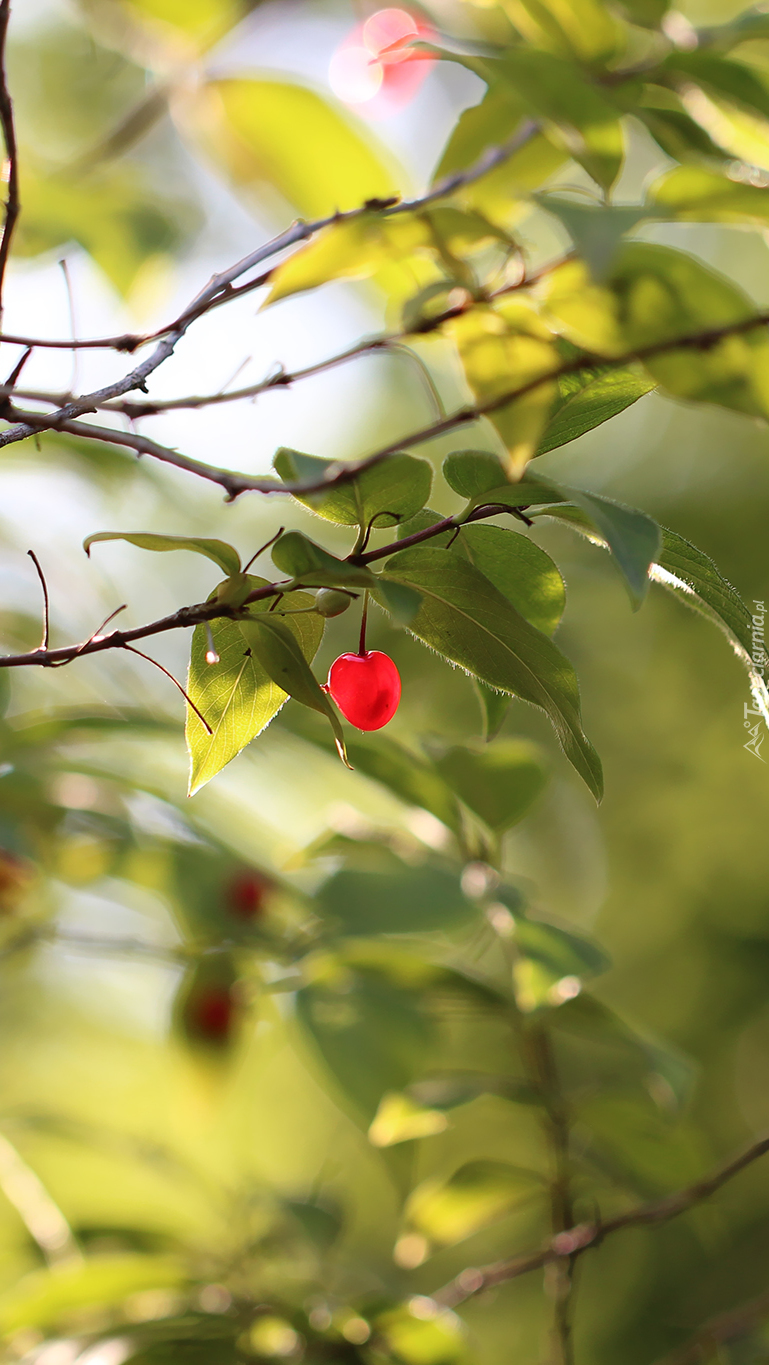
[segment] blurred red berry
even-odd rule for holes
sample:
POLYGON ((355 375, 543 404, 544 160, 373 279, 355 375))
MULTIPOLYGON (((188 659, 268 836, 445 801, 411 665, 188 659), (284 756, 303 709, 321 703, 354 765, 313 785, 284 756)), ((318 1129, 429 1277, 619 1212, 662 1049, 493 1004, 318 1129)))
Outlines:
POLYGON ((186 1025, 190 1034, 211 1043, 222 1044, 227 1042, 234 1022, 235 1006, 231 991, 223 986, 213 986, 201 990, 199 994, 192 994, 188 1001, 186 1025))
POLYGON ((231 913, 245 920, 252 919, 260 915, 264 908, 265 897, 268 890, 268 881, 257 872, 249 869, 234 875, 228 883, 225 890, 225 902, 231 913))
POLYGON ((397 111, 412 100, 434 63, 434 58, 413 48, 414 41, 435 41, 435 31, 419 17, 402 8, 387 8, 378 11, 351 31, 332 57, 329 68, 329 81, 334 92, 343 102, 359 108, 367 117, 380 118, 397 111))

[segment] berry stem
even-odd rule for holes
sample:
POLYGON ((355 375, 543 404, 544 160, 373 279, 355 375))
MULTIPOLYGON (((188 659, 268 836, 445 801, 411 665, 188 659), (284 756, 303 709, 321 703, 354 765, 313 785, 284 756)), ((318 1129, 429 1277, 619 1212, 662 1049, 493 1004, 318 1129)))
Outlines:
POLYGON ((366 632, 369 594, 368 590, 365 590, 363 602, 359 643, 359 647, 358 652, 360 656, 365 656, 366 652, 366 632))

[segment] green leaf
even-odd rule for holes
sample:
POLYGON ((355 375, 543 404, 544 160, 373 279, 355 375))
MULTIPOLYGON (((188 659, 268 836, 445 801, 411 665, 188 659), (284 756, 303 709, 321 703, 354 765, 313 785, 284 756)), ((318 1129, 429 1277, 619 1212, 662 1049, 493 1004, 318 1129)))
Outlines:
POLYGON ((175 1258, 133 1254, 110 1254, 32 1271, 0 1296, 0 1330, 3 1334, 14 1333, 24 1328, 49 1328, 78 1310, 103 1305, 111 1305, 141 1291, 175 1288, 183 1284, 187 1278, 182 1264, 175 1258))
POLYGON ((725 634, 735 653, 747 669, 756 702, 769 727, 769 696, 764 678, 767 659, 762 637, 753 635, 753 618, 738 593, 723 576, 710 558, 685 539, 666 528, 662 528, 662 550, 650 573, 652 581, 661 584, 687 605, 707 618, 725 634))
MULTIPOLYGON (((193 636, 186 690, 213 729, 209 736, 196 713, 187 708, 186 736, 191 763, 189 793, 193 794, 214 776, 270 723, 287 699, 287 693, 276 684, 255 656, 243 633, 241 623, 222 618, 211 622, 214 648, 219 657, 219 663, 207 664, 208 639, 204 624, 196 626, 193 636)), ((313 659, 322 637, 325 622, 313 612, 285 617, 287 628, 293 632, 306 658, 313 659)), ((312 607, 312 598, 303 593, 291 593, 281 600, 288 611, 312 607)), ((267 611, 271 603, 264 601, 250 604, 250 614, 267 611)), ((251 588, 263 587, 267 580, 249 576, 251 588)))
MULTIPOLYGON (((425 508, 407 521, 400 523, 398 530, 398 540, 404 539, 425 530, 439 522, 445 520, 443 516, 429 508, 425 508)), ((445 532, 441 533, 430 540, 430 544, 437 546, 445 547, 454 535, 455 528, 449 527, 445 532)))
POLYGON ((655 215, 653 208, 644 206, 590 205, 552 194, 541 194, 533 197, 545 210, 558 218, 568 232, 578 253, 587 264, 591 275, 596 281, 603 281, 609 276, 615 254, 624 235, 632 230, 644 219, 655 215))
MULTIPOLYGON (((613 270, 612 284, 617 299, 622 332, 629 348, 634 351, 750 320, 755 314, 754 303, 731 282, 686 253, 655 243, 626 242, 613 270)), ((769 339, 763 326, 728 336, 702 347, 691 346, 670 349, 643 359, 650 374, 674 396, 716 404, 754 415, 769 416, 769 339)))
POLYGON ((736 181, 710 170, 689 165, 679 167, 658 179, 648 188, 648 198, 662 216, 668 216, 677 220, 707 222, 728 222, 765 224, 769 218, 769 208, 765 188, 736 181))
POLYGON ((311 669, 299 642, 286 621, 276 618, 273 614, 265 613, 239 623, 243 635, 252 647, 257 659, 274 683, 298 702, 327 717, 331 724, 340 758, 349 767, 346 754, 344 736, 340 721, 326 693, 320 686, 311 669))
POLYGON ((544 709, 550 718, 565 752, 596 798, 602 789, 600 762, 581 727, 577 679, 572 666, 548 638, 532 627, 476 568, 451 551, 419 547, 396 554, 387 562, 388 574, 420 590, 424 600, 411 631, 423 642, 495 688, 511 693, 544 709))
POLYGON ((511 698, 508 694, 497 691, 477 678, 472 681, 481 706, 483 718, 483 733, 485 741, 488 742, 495 738, 501 728, 510 705, 511 698))
POLYGON ((378 579, 367 569, 336 558, 298 531, 289 531, 280 537, 271 551, 273 562, 279 570, 290 575, 296 584, 314 587, 331 586, 354 587, 375 587, 378 579))
POLYGON ((606 62, 622 53, 627 43, 623 25, 600 0, 506 0, 506 12, 523 38, 535 48, 542 48, 566 57, 575 57, 579 62, 589 64, 606 62))
POLYGON ((552 635, 561 619, 565 605, 565 586, 559 570, 549 555, 526 535, 503 528, 470 524, 463 526, 455 545, 533 626, 547 635, 552 635))
POLYGON ((388 1357, 405 1365, 451 1365, 466 1358, 466 1333, 462 1321, 456 1314, 445 1308, 439 1308, 427 1316, 421 1313, 418 1301, 413 1298, 403 1305, 376 1316, 374 1323, 377 1340, 383 1342, 388 1357))
MULTIPOLYGON (((444 149, 434 174, 435 182, 475 164, 486 150, 510 139, 525 125, 527 110, 509 81, 493 78, 481 102, 461 113, 444 149)), ((509 217, 514 196, 537 187, 567 160, 567 154, 553 146, 541 132, 536 132, 501 165, 461 191, 463 200, 486 210, 493 216, 509 217)))
POLYGON ((390 155, 361 122, 335 102, 302 85, 290 81, 238 78, 212 81, 200 88, 195 102, 185 107, 191 130, 212 150, 216 165, 224 167, 235 184, 248 191, 277 191, 283 200, 308 219, 356 208, 371 199, 390 197, 401 189, 400 174, 394 167, 390 155))
POLYGON ((687 161, 693 158, 700 160, 704 158, 711 162, 723 161, 726 155, 722 147, 718 146, 707 133, 683 108, 677 109, 657 107, 656 103, 650 107, 640 106, 637 110, 637 116, 645 125, 658 145, 672 158, 679 161, 687 161))
MULTIPOLYGON (((635 608, 641 605, 648 589, 650 566, 659 553, 661 532, 658 524, 646 514, 599 495, 542 480, 543 487, 548 486, 556 490, 566 503, 570 503, 587 518, 609 547, 622 574, 635 608)), ((579 520, 579 516, 565 506, 549 508, 546 514, 567 520, 579 520)), ((531 475, 532 481, 539 482, 539 476, 531 475)), ((533 509, 532 516, 541 514, 537 509, 533 509)))
POLYGON ((454 1245, 508 1214, 516 1208, 544 1195, 544 1186, 540 1174, 503 1162, 478 1160, 461 1166, 447 1181, 434 1177, 422 1182, 410 1195, 405 1208, 405 1215, 409 1226, 424 1235, 434 1244, 441 1246, 454 1245))
POLYGON ((695 82, 708 92, 722 97, 753 115, 757 115, 763 119, 769 118, 769 87, 761 77, 760 68, 701 48, 686 52, 675 48, 664 60, 661 70, 676 79, 682 79, 686 83, 695 82))
POLYGON ((220 540, 141 533, 102 532, 87 536, 82 545, 88 555, 93 544, 100 541, 123 540, 143 549, 160 552, 176 550, 189 550, 205 556, 214 561, 229 577, 240 573, 240 558, 234 547, 220 540))
POLYGON ((614 417, 654 389, 655 383, 639 368, 614 369, 581 371, 575 376, 564 376, 558 381, 559 395, 539 443, 537 454, 541 455, 566 444, 614 417))
POLYGON ((624 142, 619 112, 573 62, 547 52, 521 46, 507 51, 504 58, 494 63, 494 75, 508 80, 533 117, 545 121, 545 130, 558 148, 566 152, 581 164, 603 189, 610 189, 621 170, 624 154, 624 142))
POLYGON ((444 1131, 448 1125, 445 1115, 439 1111, 425 1107, 403 1092, 391 1092, 384 1095, 368 1131, 369 1142, 375 1147, 388 1147, 401 1142, 431 1136, 444 1131))
POLYGON ((438 770, 462 801, 496 833, 501 834, 523 818, 546 784, 546 775, 537 749, 525 740, 512 739, 498 742, 479 751, 456 745, 435 762, 438 770))
POLYGON ((421 604, 421 596, 417 591, 398 582, 390 581, 385 574, 377 577, 377 587, 376 594, 381 603, 387 610, 397 625, 409 626, 414 619, 421 604))
MULTIPOLYGON (((376 528, 391 526, 412 516, 423 507, 429 496, 432 484, 432 468, 428 461, 405 454, 394 454, 365 469, 353 479, 316 494, 295 495, 297 500, 322 517, 337 524, 369 526, 373 522, 376 528)), ((299 480, 320 480, 335 463, 281 447, 272 463, 284 482, 295 482, 299 480)))
POLYGON ((379 268, 401 255, 409 255, 415 250, 429 246, 432 240, 429 224, 425 219, 407 213, 388 218, 374 212, 331 225, 275 268, 271 276, 271 289, 264 306, 334 280, 347 278, 362 279, 374 274, 379 268))
POLYGON ((393 866, 372 871, 349 868, 340 870, 320 887, 316 901, 317 910, 342 934, 366 936, 385 933, 428 932, 453 928, 478 916, 477 905, 467 900, 462 892, 459 876, 442 867, 398 865, 393 858, 393 866))
POLYGON ((554 924, 517 915, 515 919, 515 943, 517 954, 513 972, 516 997, 519 1008, 528 1013, 544 1006, 559 1006, 579 992, 583 980, 604 972, 611 966, 610 958, 591 940, 554 924), (569 990, 559 989, 562 985, 569 990))
POLYGON ((463 450, 449 454, 444 461, 442 471, 445 479, 453 491, 468 499, 473 499, 499 485, 502 468, 498 457, 486 451, 463 450))
POLYGON ((173 36, 178 40, 179 33, 199 51, 207 50, 245 16, 248 6, 241 0, 128 0, 128 9, 138 17, 149 21, 148 27, 156 40, 166 27, 177 32, 173 36))
POLYGON ((702 1137, 690 1124, 674 1119, 655 1105, 650 1096, 634 1098, 604 1095, 590 1099, 579 1108, 579 1120, 593 1136, 589 1153, 593 1161, 639 1195, 647 1198, 673 1191, 694 1182, 706 1172, 710 1163, 709 1155, 702 1137))
POLYGON ((354 970, 341 963, 335 972, 330 965, 325 978, 301 989, 296 995, 296 1012, 298 1021, 345 1094, 368 1125, 374 1117, 384 1093, 403 1090, 421 1068, 425 1053, 434 1039, 435 1027, 424 1009, 421 991, 405 986, 386 971, 358 965, 354 970))

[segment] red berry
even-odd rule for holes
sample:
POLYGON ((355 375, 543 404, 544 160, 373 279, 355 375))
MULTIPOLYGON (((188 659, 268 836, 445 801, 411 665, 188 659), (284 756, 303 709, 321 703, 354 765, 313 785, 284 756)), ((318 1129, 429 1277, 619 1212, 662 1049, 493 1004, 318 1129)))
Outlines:
POLYGON ((213 1043, 223 1043, 227 1041, 233 1024, 234 1004, 231 992, 225 987, 213 987, 202 992, 197 998, 190 1001, 189 1009, 188 1026, 193 1034, 213 1043))
POLYGON ((364 654, 347 653, 339 656, 331 666, 328 677, 327 688, 338 708, 349 722, 361 730, 378 730, 391 720, 397 710, 401 694, 401 681, 395 663, 385 654, 378 651, 371 651, 364 654))
POLYGON ((227 906, 231 913, 245 920, 252 919, 258 916, 263 908, 268 885, 265 879, 255 872, 246 870, 233 876, 226 887, 225 896, 227 906))

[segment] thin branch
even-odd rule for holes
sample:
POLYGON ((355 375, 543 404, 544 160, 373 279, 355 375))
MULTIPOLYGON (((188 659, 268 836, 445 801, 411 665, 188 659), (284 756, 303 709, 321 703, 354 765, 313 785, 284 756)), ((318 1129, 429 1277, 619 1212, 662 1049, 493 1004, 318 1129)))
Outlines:
POLYGON ((41 644, 38 652, 44 652, 48 650, 49 644, 49 595, 45 576, 37 556, 33 550, 28 550, 27 553, 32 560, 36 569, 42 587, 43 599, 43 628, 41 644))
MULTIPOLYGON (((118 648, 127 648, 136 641, 178 629, 187 629, 218 618, 238 619, 243 609, 215 600, 183 607, 176 612, 159 620, 125 631, 115 631, 104 637, 100 631, 79 643, 45 651, 39 649, 24 654, 0 656, 0 668, 32 666, 56 667, 68 664, 83 656, 118 648)), ((357 556, 355 563, 366 564, 429 539, 462 524, 453 518, 449 517, 411 536, 357 556)), ((268 583, 252 591, 245 600, 244 607, 253 602, 272 598, 279 599, 285 592, 285 580, 280 583, 268 583)), ((467 520, 480 520, 517 510, 497 505, 476 508, 467 520)))
MULTIPOLYGON (((537 133, 537 124, 526 120, 512 137, 498 147, 489 148, 471 167, 446 177, 425 194, 412 200, 402 201, 396 196, 385 199, 373 199, 356 208, 307 222, 298 221, 224 271, 216 274, 175 320, 147 336, 125 335, 100 339, 56 341, 0 333, 0 340, 15 344, 62 348, 94 348, 113 349, 131 352, 157 338, 180 339, 192 322, 204 313, 236 296, 268 281, 269 273, 237 289, 232 288, 235 280, 277 254, 308 239, 324 228, 375 212, 387 217, 408 212, 417 212, 473 183, 506 161, 537 133)), ((78 401, 92 404, 66 414, 75 417, 93 409, 93 401, 102 397, 118 397, 134 388, 142 388, 142 383, 130 383, 133 373, 115 386, 112 395, 101 390, 78 401)), ((168 355, 164 355, 144 372, 145 379, 168 355)), ((33 433, 28 431, 13 435, 13 440, 20 440, 33 433)), ((0 0, 0 14, 9 7, 10 0, 0 0)))
POLYGON ((161 671, 174 684, 201 722, 209 735, 213 734, 212 728, 205 717, 192 700, 183 686, 168 669, 157 660, 130 644, 125 644, 124 648, 151 663, 161 671))
POLYGON ((436 1302, 453 1307, 489 1288, 516 1278, 562 1259, 574 1259, 612 1234, 630 1227, 658 1224, 676 1218, 710 1197, 737 1175, 769 1151, 769 1136, 765 1136, 707 1177, 665 1198, 642 1206, 603 1222, 583 1223, 557 1235, 542 1249, 484 1267, 466 1269, 432 1296, 436 1302))
POLYGON ((355 462, 330 465, 321 480, 283 483, 271 477, 254 477, 206 465, 136 435, 72 422, 72 415, 94 411, 99 402, 140 385, 140 377, 150 373, 172 353, 177 336, 167 339, 130 377, 48 415, 25 414, 26 424, 13 427, 0 434, 0 447, 24 439, 35 432, 56 429, 132 447, 221 485, 231 499, 247 491, 306 494, 319 491, 351 481, 361 472, 408 447, 425 443, 490 415, 544 385, 598 364, 616 369, 682 348, 707 350, 723 339, 769 325, 769 311, 742 320, 655 343, 609 358, 585 352, 558 368, 484 401, 462 407, 448 416, 409 433, 355 462))
POLYGON ((12 103, 8 88, 6 66, 6 48, 8 25, 10 16, 11 0, 0 0, 0 123, 3 133, 8 171, 8 187, 2 236, 0 240, 0 318, 2 314, 2 296, 6 267, 10 253, 12 238, 20 210, 18 167, 18 157, 12 103))

